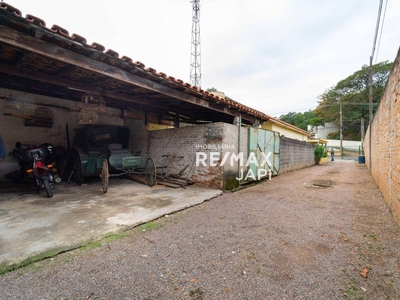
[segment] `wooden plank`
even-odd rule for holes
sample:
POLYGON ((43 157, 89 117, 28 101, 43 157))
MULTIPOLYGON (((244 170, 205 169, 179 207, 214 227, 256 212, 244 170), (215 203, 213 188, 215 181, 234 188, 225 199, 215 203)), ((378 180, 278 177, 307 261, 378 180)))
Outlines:
POLYGON ((176 188, 182 187, 182 185, 169 182, 170 181, 158 181, 158 183, 162 184, 169 187, 176 188))
POLYGON ((127 179, 147 185, 147 183, 146 179, 144 175, 134 174, 127 174, 127 179))

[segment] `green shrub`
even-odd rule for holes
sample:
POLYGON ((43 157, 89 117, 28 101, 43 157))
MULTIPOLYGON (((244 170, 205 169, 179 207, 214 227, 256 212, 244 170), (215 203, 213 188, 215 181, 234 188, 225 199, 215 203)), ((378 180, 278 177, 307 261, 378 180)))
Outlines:
POLYGON ((325 149, 326 148, 322 145, 317 145, 315 148, 314 152, 315 154, 315 159, 318 160, 322 158, 323 156, 324 158, 324 153, 326 152, 325 149))

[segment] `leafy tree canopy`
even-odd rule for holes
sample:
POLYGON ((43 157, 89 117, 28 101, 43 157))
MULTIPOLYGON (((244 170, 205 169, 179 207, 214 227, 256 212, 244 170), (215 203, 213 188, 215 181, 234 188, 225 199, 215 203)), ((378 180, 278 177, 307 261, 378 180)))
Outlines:
POLYGON ((285 122, 300 128, 304 130, 307 130, 307 125, 311 124, 315 126, 317 121, 315 114, 310 110, 308 111, 303 113, 297 112, 299 113, 293 112, 289 112, 288 114, 282 115, 278 118, 281 120, 285 122))
MULTIPOLYGON (((369 119, 369 90, 368 85, 369 67, 357 71, 353 74, 337 83, 336 85, 326 90, 323 94, 318 97, 320 100, 317 108, 313 111, 320 124, 327 122, 333 122, 339 124, 340 113, 339 104, 342 103, 342 117, 344 129, 350 131, 350 134, 353 139, 359 139, 360 135, 360 128, 361 118, 363 117, 367 123, 369 119)), ((372 88, 373 114, 382 95, 391 70, 393 66, 393 62, 385 61, 372 66, 372 88)))

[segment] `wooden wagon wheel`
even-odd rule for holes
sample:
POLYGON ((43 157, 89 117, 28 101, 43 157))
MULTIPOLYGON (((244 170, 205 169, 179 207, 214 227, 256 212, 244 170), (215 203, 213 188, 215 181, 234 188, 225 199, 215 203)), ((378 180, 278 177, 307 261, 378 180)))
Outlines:
POLYGON ((152 187, 157 184, 156 173, 156 166, 152 158, 148 158, 146 162, 145 169, 146 180, 149 186, 152 187))
POLYGON ((102 171, 101 175, 102 181, 102 185, 103 193, 106 193, 108 189, 109 181, 109 176, 110 178, 108 164, 107 159, 104 159, 102 166, 102 171))
POLYGON ((80 185, 83 183, 84 179, 83 171, 82 167, 81 160, 79 152, 75 149, 74 149, 70 152, 72 153, 73 163, 73 176, 76 183, 76 184, 80 185))

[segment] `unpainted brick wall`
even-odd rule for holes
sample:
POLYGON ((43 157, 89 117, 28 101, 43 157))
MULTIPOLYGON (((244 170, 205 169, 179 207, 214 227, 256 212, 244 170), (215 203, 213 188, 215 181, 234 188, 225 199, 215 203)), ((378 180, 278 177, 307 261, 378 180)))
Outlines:
MULTIPOLYGON (((148 131, 142 120, 126 120, 126 126, 131 127, 131 151, 142 151, 142 167, 147 158, 151 157, 159 168, 168 166, 168 170, 164 169, 168 174, 178 173, 186 167, 182 177, 192 180, 197 184, 214 188, 229 189, 237 187, 238 183, 236 179, 239 175, 237 161, 230 165, 230 158, 233 154, 238 155, 239 152, 243 152, 244 165, 248 158, 248 127, 241 127, 240 140, 238 136, 238 126, 225 123, 216 123, 152 131, 148 131), (207 157, 204 165, 195 163, 196 153, 207 157), (228 159, 222 167, 221 162, 225 155, 228 155, 228 159), (211 164, 211 154, 215 157, 214 165, 211 164)), ((280 169, 278 174, 281 174, 310 166, 315 164, 314 153, 314 146, 303 141, 281 137, 280 146, 280 169)), ((245 175, 248 167, 243 166, 245 175)))
POLYGON ((173 173, 177 173, 187 167, 183 174, 184 179, 189 175, 188 179, 205 186, 222 188, 223 183, 222 174, 222 170, 219 164, 222 154, 221 148, 224 132, 224 123, 211 123, 213 124, 200 125, 152 131, 150 133, 148 145, 148 156, 154 159, 157 166, 165 166, 169 165, 168 174, 173 173), (196 158, 196 152, 207 158, 205 162, 205 167, 202 163, 197 166, 194 162, 196 158), (212 154, 216 159, 216 166, 210 165, 210 157, 212 154), (162 157, 167 154, 169 157, 162 157))
POLYGON ((368 129, 365 138, 364 144, 366 165, 370 170, 373 178, 384 197, 386 204, 400 226, 400 50, 399 50, 392 69, 377 111, 373 119, 372 125, 368 129), (371 129, 371 155, 369 144, 370 131, 371 129))
POLYGON ((280 150, 280 167, 279 174, 282 174, 310 166, 315 165, 315 156, 314 152, 315 146, 306 142, 285 137, 281 137, 280 150))

